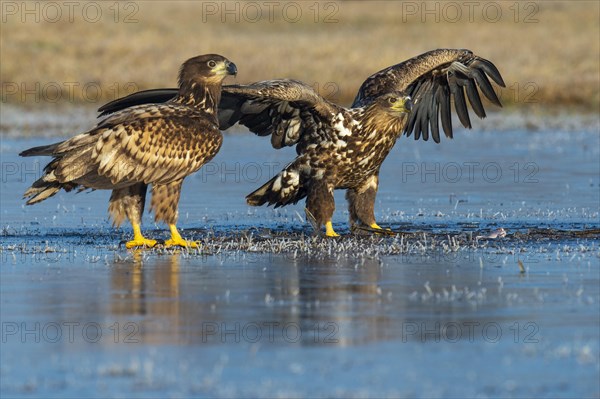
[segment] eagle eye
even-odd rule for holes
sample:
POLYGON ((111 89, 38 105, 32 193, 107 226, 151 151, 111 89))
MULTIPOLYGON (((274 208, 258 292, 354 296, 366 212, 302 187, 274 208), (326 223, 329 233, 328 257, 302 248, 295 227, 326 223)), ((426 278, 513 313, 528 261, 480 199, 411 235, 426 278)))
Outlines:
POLYGON ((390 104, 394 104, 397 100, 398 99, 394 97, 390 97, 388 100, 388 101, 390 104))
POLYGON ((207 63, 208 67, 213 68, 217 65, 216 61, 212 60, 209 60, 207 63))

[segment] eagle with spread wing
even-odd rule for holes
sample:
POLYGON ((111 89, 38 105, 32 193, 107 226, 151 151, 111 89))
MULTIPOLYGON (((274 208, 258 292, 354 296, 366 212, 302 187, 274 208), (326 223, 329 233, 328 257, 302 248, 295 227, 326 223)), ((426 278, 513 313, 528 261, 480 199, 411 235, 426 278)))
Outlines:
MULTIPOLYGON (((451 102, 463 127, 471 128, 467 99, 476 115, 483 119, 486 115, 479 91, 495 105, 502 106, 489 79, 504 88, 504 81, 494 64, 464 49, 438 49, 420 55, 373 74, 361 86, 351 108, 344 108, 328 102, 303 83, 291 80, 274 80, 245 85, 224 86, 219 111, 219 122, 222 130, 239 123, 260 136, 271 136, 272 147, 296 146, 298 157, 267 183, 246 197, 250 205, 272 204, 279 207, 306 198, 307 215, 320 226, 325 225, 327 236, 337 236, 330 223, 334 210, 333 189, 346 189, 351 225, 366 226, 381 231, 375 220, 374 208, 380 166, 401 134, 428 141, 430 135, 436 143, 440 143, 440 129, 449 138, 453 138, 451 102)), ((115 112, 125 106, 149 102, 168 101, 174 94, 174 89, 159 89, 136 93, 105 105, 99 111, 105 113, 115 112)))
POLYGON ((156 221, 164 221, 170 226, 171 238, 165 242, 166 246, 198 247, 198 243, 184 240, 177 230, 178 206, 182 183, 185 177, 198 170, 218 153, 222 142, 222 135, 219 129, 217 111, 221 96, 222 82, 227 75, 235 75, 237 71, 236 65, 220 55, 210 54, 191 58, 182 65, 179 74, 179 87, 170 100, 125 107, 101 120, 93 129, 62 142, 29 149, 22 152, 20 156, 49 156, 54 157, 44 169, 44 175, 34 183, 24 194, 28 205, 35 204, 52 196, 60 190, 110 189, 109 213, 117 227, 127 217, 133 226, 134 238, 126 243, 127 248, 142 246, 153 247, 157 242, 142 235, 140 226, 148 184, 152 186, 151 208, 154 212, 156 221))

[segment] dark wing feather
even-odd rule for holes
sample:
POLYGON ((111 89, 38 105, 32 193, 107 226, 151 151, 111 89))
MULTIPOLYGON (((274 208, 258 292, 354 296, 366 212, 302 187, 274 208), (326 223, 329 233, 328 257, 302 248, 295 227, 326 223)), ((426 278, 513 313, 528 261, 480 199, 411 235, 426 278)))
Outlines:
POLYGON ((295 80, 282 79, 259 82, 247 85, 232 85, 223 87, 222 98, 219 108, 219 117, 221 129, 225 129, 237 123, 244 125, 255 134, 262 136, 271 136, 271 143, 274 148, 281 148, 285 146, 293 146, 308 135, 312 136, 309 141, 328 139, 328 137, 321 137, 326 131, 316 128, 319 121, 329 122, 334 114, 338 113, 340 109, 317 94, 310 86, 295 80))
POLYGON ((482 103, 477 89, 475 84, 472 80, 464 79, 460 81, 464 86, 466 88, 467 96, 472 107, 477 116, 481 118, 485 118, 486 114, 482 103))
POLYGON ((471 128, 471 124, 468 111, 463 88, 459 84, 459 83, 454 75, 448 77, 450 87, 450 91, 454 98, 455 109, 461 122, 465 128, 471 128))
POLYGON ((367 105, 379 96, 394 91, 404 91, 412 97, 413 108, 404 132, 408 137, 413 131, 417 140, 421 137, 426 141, 429 136, 429 129, 435 142, 439 142, 439 117, 446 136, 452 139, 451 99, 453 99, 456 112, 462 125, 467 128, 472 128, 467 105, 467 99, 477 116, 484 118, 486 114, 477 87, 478 87, 486 98, 496 105, 502 106, 488 78, 500 86, 506 87, 497 67, 489 61, 474 55, 470 50, 438 49, 423 54, 396 65, 387 68, 369 77, 361 86, 352 106, 359 107, 367 105))
POLYGON ((100 113, 99 117, 103 117, 129 107, 145 104, 156 103, 163 103, 169 101, 178 95, 178 88, 170 88, 168 89, 154 89, 137 92, 121 98, 112 101, 104 105, 98 109, 100 113))

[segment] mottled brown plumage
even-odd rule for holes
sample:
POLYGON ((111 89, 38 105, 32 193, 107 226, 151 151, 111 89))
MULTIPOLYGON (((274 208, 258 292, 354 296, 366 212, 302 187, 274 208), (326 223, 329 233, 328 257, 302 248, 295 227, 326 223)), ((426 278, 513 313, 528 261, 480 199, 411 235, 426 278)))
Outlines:
MULTIPOLYGON (((468 50, 438 49, 423 54, 375 73, 362 84, 350 109, 341 108, 324 100, 309 87, 299 82, 283 80, 261 82, 246 86, 224 86, 219 111, 219 122, 222 130, 238 123, 245 125, 253 132, 262 136, 270 135, 273 147, 295 146, 299 156, 278 175, 246 198, 251 205, 272 204, 280 206, 296 202, 307 195, 307 212, 319 223, 326 222, 328 235, 335 235, 329 222, 334 208, 331 190, 338 188, 347 188, 351 223, 378 228, 374 218, 374 206, 378 183, 379 168, 400 134, 428 140, 430 135, 436 143, 440 141, 440 120, 446 137, 452 138, 451 101, 463 126, 471 128, 467 104, 467 99, 477 116, 482 118, 486 116, 478 89, 494 104, 501 106, 487 76, 500 86, 505 86, 501 75, 491 62, 477 56, 468 50), (412 99, 412 110, 408 117, 396 114, 392 119, 379 101, 387 95, 408 96, 412 99)), ((124 106, 152 101, 166 101, 174 95, 173 89, 159 89, 134 94, 106 105, 99 110, 105 113, 113 112, 124 106)))
POLYGON ((184 178, 197 170, 216 155, 222 143, 222 136, 218 127, 217 110, 221 94, 221 82, 227 75, 236 73, 236 66, 223 57, 213 54, 191 58, 182 65, 179 77, 179 89, 176 97, 163 104, 145 104, 123 109, 107 117, 91 130, 59 143, 30 149, 22 152, 22 156, 51 156, 55 158, 46 166, 44 175, 26 191, 27 204, 34 204, 56 194, 61 188, 67 191, 74 189, 113 189, 109 204, 109 211, 116 226, 120 225, 127 217, 134 227, 134 240, 129 242, 127 246, 154 245, 153 240, 146 240, 138 233, 145 202, 147 186, 152 184, 152 195, 151 204, 157 221, 163 221, 171 226, 172 238, 166 244, 179 245, 187 244, 176 232, 177 210, 181 187, 184 178))
MULTIPOLYGON (((235 92, 237 97, 247 99, 241 108, 247 114, 238 121, 249 127, 251 131, 271 134, 273 146, 277 148, 286 145, 296 145, 298 157, 282 171, 261 187, 246 197, 250 205, 257 206, 265 204, 281 206, 297 202, 305 197, 308 217, 314 220, 318 226, 326 225, 327 235, 335 235, 330 224, 335 207, 333 193, 334 189, 346 189, 354 193, 353 199, 370 195, 368 190, 372 183, 372 176, 378 172, 380 166, 401 133, 411 106, 410 99, 402 93, 387 93, 365 107, 349 109, 332 104, 317 95, 310 87, 299 82, 284 80, 266 82, 235 88, 230 87, 228 93, 235 92), (297 98, 289 110, 280 98, 294 91, 297 98), (260 125, 267 116, 261 113, 271 114, 267 117, 273 121, 266 130, 260 125), (286 91, 284 87, 293 87, 295 90, 286 91)), ((358 210, 351 215, 357 218, 365 216, 366 220, 358 219, 365 223, 371 221, 365 212, 358 210)))

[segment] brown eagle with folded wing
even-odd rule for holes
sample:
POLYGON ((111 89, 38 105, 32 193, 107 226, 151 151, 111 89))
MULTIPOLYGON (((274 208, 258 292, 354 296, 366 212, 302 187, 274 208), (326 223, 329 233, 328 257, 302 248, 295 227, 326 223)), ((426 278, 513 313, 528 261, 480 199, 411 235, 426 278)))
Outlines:
MULTIPOLYGON (((282 206, 307 197, 307 214, 320 225, 325 224, 327 236, 337 236, 330 223, 334 210, 333 189, 346 189, 351 224, 380 229, 375 220, 374 207, 380 166, 401 133, 426 140, 431 136, 437 144, 440 140, 440 120, 446 137, 453 138, 451 118, 451 98, 459 118, 464 127, 471 128, 467 99, 477 116, 483 118, 486 114, 477 88, 494 104, 501 106, 488 77, 504 88, 504 82, 497 68, 489 61, 475 55, 470 50, 438 49, 423 54, 375 73, 362 84, 350 109, 342 108, 323 99, 308 86, 296 81, 280 80, 261 82, 245 86, 224 86, 219 112, 220 128, 225 129, 239 122, 258 135, 271 135, 272 147, 296 146, 298 157, 281 172, 260 188, 247 196, 248 203, 252 205, 272 204, 282 206), (412 111, 407 115, 408 107, 412 102, 412 111)), ((104 106, 99 111, 113 112, 128 104, 137 104, 149 101, 166 101, 175 94, 172 88, 137 93, 104 106)))
POLYGON ((238 73, 235 65, 220 55, 211 54, 191 58, 182 65, 179 75, 179 87, 175 96, 165 103, 139 105, 122 109, 100 121, 96 127, 63 142, 29 149, 22 152, 20 156, 50 156, 54 159, 45 167, 43 176, 35 182, 25 193, 28 205, 35 204, 52 196, 60 190, 111 189, 112 193, 109 204, 109 211, 116 226, 120 225, 126 217, 133 224, 134 238, 126 243, 127 247, 156 245, 156 241, 142 236, 140 225, 148 185, 152 185, 151 209, 155 212, 155 220, 165 222, 170 226, 171 238, 165 242, 165 246, 181 246, 198 247, 197 243, 184 240, 177 231, 178 205, 182 183, 186 176, 198 170, 218 152, 222 142, 222 135, 218 127, 217 109, 221 96, 222 81, 226 76, 238 73))

